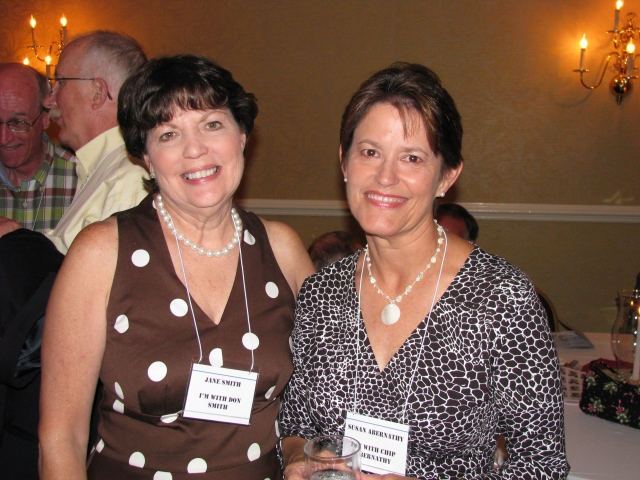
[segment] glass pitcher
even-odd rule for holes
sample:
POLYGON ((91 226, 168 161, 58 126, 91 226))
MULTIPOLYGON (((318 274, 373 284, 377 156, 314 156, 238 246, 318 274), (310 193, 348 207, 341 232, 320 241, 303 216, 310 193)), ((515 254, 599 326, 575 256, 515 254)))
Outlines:
POLYGON ((612 349, 617 361, 617 370, 626 381, 630 380, 635 369, 636 378, 640 373, 640 354, 636 357, 636 353, 638 334, 638 319, 640 312, 640 290, 624 290, 619 292, 618 301, 618 313, 612 329, 612 349), (636 364, 634 370, 634 361, 636 364))

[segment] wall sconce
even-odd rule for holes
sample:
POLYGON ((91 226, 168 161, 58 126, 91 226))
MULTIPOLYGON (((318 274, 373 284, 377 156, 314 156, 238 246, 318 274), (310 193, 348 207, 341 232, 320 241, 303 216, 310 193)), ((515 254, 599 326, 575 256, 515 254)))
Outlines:
MULTIPOLYGON (((29 23, 31 28, 32 40, 32 45, 28 47, 28 48, 33 50, 35 58, 45 63, 46 71, 46 76, 50 78, 50 69, 52 65, 52 53, 59 57, 66 44, 67 38, 67 20, 63 13, 63 15, 60 20, 61 27, 60 32, 60 41, 58 42, 53 41, 49 47, 45 57, 41 58, 38 53, 38 49, 46 49, 43 46, 37 45, 35 33, 35 28, 37 23, 32 14, 29 23)), ((23 64, 29 65, 29 59, 26 55, 23 64)))
POLYGON ((602 73, 596 84, 591 86, 585 84, 583 77, 583 73, 588 73, 589 69, 584 69, 584 62, 585 54, 588 43, 585 34, 580 42, 581 53, 580 60, 580 68, 573 72, 580 72, 580 79, 583 86, 588 89, 593 90, 600 86, 612 56, 616 57, 615 63, 613 64, 616 74, 612 79, 609 85, 610 90, 616 97, 617 104, 619 105, 627 94, 629 94, 632 88, 632 79, 638 78, 637 74, 633 76, 635 52, 635 46, 639 39, 638 34, 640 29, 633 26, 636 19, 636 14, 632 12, 626 15, 626 25, 619 29, 620 11, 623 4, 623 0, 618 0, 616 3, 614 26, 613 30, 608 30, 607 33, 613 33, 613 43, 615 50, 608 54, 606 60, 602 73), (621 48, 621 52, 618 52, 618 48, 621 48))

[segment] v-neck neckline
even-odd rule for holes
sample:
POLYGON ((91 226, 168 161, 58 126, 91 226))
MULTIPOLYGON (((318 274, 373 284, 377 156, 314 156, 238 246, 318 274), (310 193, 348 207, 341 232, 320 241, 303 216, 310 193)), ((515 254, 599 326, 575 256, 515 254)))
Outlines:
MULTIPOLYGON (((236 269, 232 286, 220 318, 220 322, 216 323, 210 318, 200 306, 193 295, 189 294, 182 278, 182 281, 176 271, 173 262, 166 237, 159 216, 154 206, 153 211, 157 223, 157 227, 162 235, 163 243, 161 255, 165 270, 170 271, 172 280, 179 283, 184 291, 185 297, 190 296, 194 311, 196 322, 199 326, 202 322, 198 318, 204 318, 208 321, 207 325, 211 325, 217 328, 221 326, 227 315, 227 309, 236 289, 237 284, 240 279, 240 253, 236 265, 236 269)), ((215 258, 205 258, 208 260, 215 260, 215 258)), ((155 207, 155 198, 153 204, 155 207)), ((187 302, 190 300, 187 298, 187 302)))
MULTIPOLYGON (((440 297, 429 312, 411 332, 399 348, 394 353, 384 367, 380 369, 364 322, 364 318, 360 303, 360 297, 356 285, 357 280, 356 277, 358 261, 362 250, 357 253, 352 263, 350 275, 352 279, 350 283, 351 294, 355 299, 355 304, 358 305, 358 342, 360 342, 360 331, 364 332, 364 340, 363 345, 365 349, 362 353, 366 352, 367 366, 375 370, 376 375, 380 375, 389 376, 389 372, 393 373, 393 368, 398 360, 399 354, 404 351, 409 343, 414 343, 413 337, 422 334, 428 335, 428 332, 423 332, 424 329, 428 327, 426 320, 437 311, 441 302, 451 296, 452 287, 456 285, 460 276, 469 269, 472 259, 477 253, 478 247, 474 245, 474 247, 467 257, 447 288, 440 297)), ((425 350, 428 343, 426 337, 425 339, 425 350)), ((413 358, 413 361, 418 362, 419 358, 413 358)), ((424 356, 424 349, 422 353, 424 356)))

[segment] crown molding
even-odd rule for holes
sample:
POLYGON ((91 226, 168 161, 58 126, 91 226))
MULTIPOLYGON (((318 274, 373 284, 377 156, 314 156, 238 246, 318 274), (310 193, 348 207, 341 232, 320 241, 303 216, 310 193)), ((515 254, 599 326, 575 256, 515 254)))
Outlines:
MULTIPOLYGON (((534 221, 579 222, 614 223, 640 223, 640 206, 594 205, 517 204, 500 203, 460 203, 478 219, 499 220, 534 221)), ((292 200, 270 199, 244 199, 237 202, 240 206, 259 215, 294 216, 328 216, 341 217, 350 215, 347 202, 339 200, 292 200)))

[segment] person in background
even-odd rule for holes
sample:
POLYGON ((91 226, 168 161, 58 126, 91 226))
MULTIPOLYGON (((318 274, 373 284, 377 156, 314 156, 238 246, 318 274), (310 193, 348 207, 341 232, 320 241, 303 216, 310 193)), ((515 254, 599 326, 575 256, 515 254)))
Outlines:
POLYGON ((76 189, 75 157, 71 153, 52 143, 44 131, 50 125, 49 112, 41 106, 48 89, 47 79, 31 67, 18 63, 0 63, 0 235, 22 227, 42 233, 55 227, 72 200, 76 189))
POLYGON ((353 95, 342 117, 339 154, 350 210, 366 234, 366 247, 307 278, 299 293, 293 335, 294 373, 287 387, 279 419, 286 480, 302 480, 304 473, 303 447, 308 439, 329 434, 354 436, 363 443, 364 479, 564 479, 569 471, 564 448, 563 402, 559 365, 553 340, 532 283, 520 269, 454 235, 449 235, 434 221, 434 199, 444 196, 462 171, 462 124, 454 102, 434 72, 422 65, 399 63, 372 75, 353 95), (499 469, 493 467, 498 433, 505 435, 508 458, 499 469))
POLYGON ((473 216, 461 205, 454 203, 440 203, 436 208, 436 212, 435 216, 438 223, 446 232, 454 234, 464 239, 473 243, 477 240, 479 232, 479 227, 477 222, 473 216))
POLYGON ((38 446, 39 396, 41 379, 40 372, 40 342, 44 315, 51 286, 64 257, 43 235, 21 227, 0 237, 0 479, 38 480, 38 446))
MULTIPOLYGON (((47 155, 63 151, 42 142, 40 135, 52 117, 60 127, 60 139, 78 153, 77 164, 65 161, 65 175, 72 175, 74 188, 76 176, 73 172, 77 167, 78 182, 76 193, 64 191, 69 182, 51 176, 62 164, 54 159, 46 179, 46 164, 32 182, 53 182, 52 192, 62 192, 66 209, 61 218, 47 228, 39 229, 41 219, 50 204, 46 196, 34 195, 37 206, 30 206, 30 199, 22 206, 36 211, 30 214, 35 223, 0 219, 0 243, 3 249, 0 261, 0 305, 8 307, 0 310, 0 338, 2 345, 0 356, 0 410, 7 409, 3 429, 13 436, 6 435, 0 455, 0 472, 22 471, 20 478, 37 478, 37 426, 39 415, 38 401, 40 382, 40 347, 44 311, 54 276, 71 243, 82 228, 113 213, 136 205, 146 194, 143 182, 147 170, 127 155, 116 119, 118 93, 123 81, 147 61, 137 42, 129 37, 109 32, 96 32, 74 40, 67 45, 61 55, 49 94, 42 100, 49 88, 43 76, 35 75, 29 67, 10 65, 1 67, 3 83, 0 90, 0 157, 5 168, 5 181, 15 182, 25 171, 21 162, 27 149, 47 155), (29 374, 17 379, 12 370, 25 370, 19 364, 29 357, 29 374), (30 103, 20 104, 19 99, 29 87, 33 94, 30 103), (12 470, 4 470, 2 461, 11 461, 12 470), (33 331, 22 332, 22 327, 34 325, 33 331), (27 346, 29 355, 25 357, 19 352, 27 346), (11 453, 22 449, 25 454, 18 457, 11 453), (46 234, 30 231, 34 227, 46 234)), ((88 272, 95 265, 85 264, 88 272)))
POLYGON ((128 155, 117 121, 117 105, 120 88, 124 81, 146 62, 146 56, 136 41, 128 36, 106 31, 98 31, 75 38, 62 51, 55 73, 50 94, 45 98, 44 107, 50 109, 49 115, 59 125, 59 140, 75 151, 77 158, 78 185, 76 194, 71 205, 56 227, 45 234, 55 245, 65 255, 78 232, 91 223, 105 219, 115 213, 136 206, 148 193, 143 184, 143 178, 149 177, 142 163, 128 155))
POLYGON ((363 246, 356 237, 350 233, 345 231, 332 231, 324 234, 315 239, 309 247, 308 252, 316 270, 317 271, 334 262, 352 254, 363 246))
POLYGON ((77 237, 66 258, 51 294, 43 340, 42 412, 40 428, 41 480, 69 478, 148 479, 192 478, 249 480, 281 477, 275 446, 279 439, 276 422, 281 396, 293 369, 290 345, 295 297, 304 279, 314 270, 299 236, 287 225, 263 220, 239 208, 232 200, 244 172, 244 150, 258 111, 255 97, 243 89, 228 71, 201 56, 182 55, 152 60, 125 82, 119 101, 118 117, 129 154, 143 158, 151 173, 152 192, 139 206, 88 226, 77 237), (104 383, 98 438, 87 469, 85 457, 92 400, 98 376, 104 383), (197 411, 184 402, 197 402, 209 383, 229 382, 229 375, 235 377, 226 394, 216 393, 197 411), (231 414, 237 404, 248 405, 248 411, 231 414), (260 372, 256 383, 245 380, 238 384, 253 372, 260 372), (206 371, 204 380, 194 372, 206 371))

